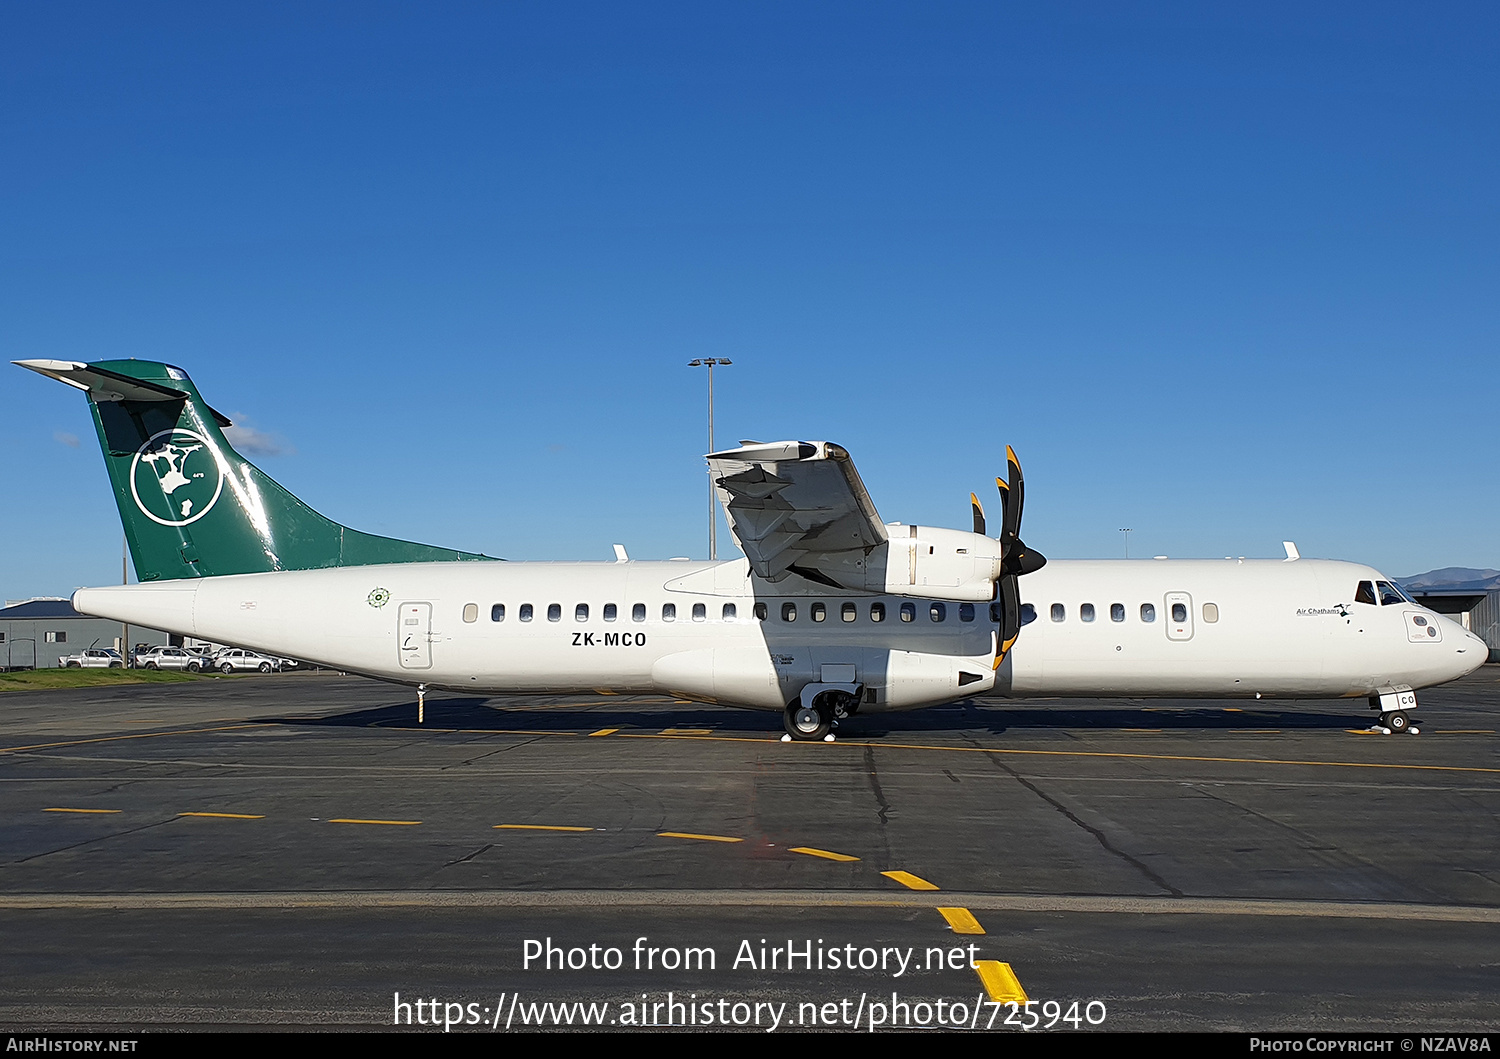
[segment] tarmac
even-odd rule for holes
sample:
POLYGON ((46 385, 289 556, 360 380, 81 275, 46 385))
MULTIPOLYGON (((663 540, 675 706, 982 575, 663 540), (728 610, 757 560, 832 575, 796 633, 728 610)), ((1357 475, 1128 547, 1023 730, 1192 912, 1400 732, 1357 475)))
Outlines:
POLYGON ((848 718, 832 743, 782 743, 780 717, 646 696, 428 696, 422 724, 412 690, 333 673, 211 678, 192 683, 0 694, 0 1029, 23 1032, 265 1028, 515 1030, 587 1025, 757 1029, 963 1028, 978 1031, 1184 1030, 1459 1033, 1500 1027, 1500 669, 1492 664, 1460 682, 1419 693, 1415 735, 1380 735, 1363 701, 973 700, 947 708, 848 718))

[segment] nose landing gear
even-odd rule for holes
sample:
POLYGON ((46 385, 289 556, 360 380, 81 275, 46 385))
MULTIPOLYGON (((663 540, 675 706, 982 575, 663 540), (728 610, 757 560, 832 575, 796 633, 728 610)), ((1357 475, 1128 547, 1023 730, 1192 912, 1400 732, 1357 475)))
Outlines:
POLYGON ((1374 729, 1390 734, 1419 734, 1419 729, 1413 726, 1409 711, 1417 706, 1415 692, 1407 685, 1399 685, 1370 696, 1369 700, 1370 708, 1380 711, 1380 720, 1374 729))

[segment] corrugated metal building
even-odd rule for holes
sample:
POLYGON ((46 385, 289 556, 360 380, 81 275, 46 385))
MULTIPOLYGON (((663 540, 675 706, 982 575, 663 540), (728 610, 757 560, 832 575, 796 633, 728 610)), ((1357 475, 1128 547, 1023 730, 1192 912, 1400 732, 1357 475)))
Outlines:
POLYGON ((1500 662, 1500 590, 1489 590, 1484 597, 1469 613, 1469 629, 1484 640, 1490 649, 1488 658, 1492 662, 1500 662))
MULTIPOLYGON (((80 614, 65 599, 34 599, 0 608, 0 669, 56 668, 63 656, 79 653, 92 646, 121 649, 122 624, 118 622, 80 614)), ((130 646, 167 644, 169 639, 168 633, 133 625, 129 627, 130 646)))

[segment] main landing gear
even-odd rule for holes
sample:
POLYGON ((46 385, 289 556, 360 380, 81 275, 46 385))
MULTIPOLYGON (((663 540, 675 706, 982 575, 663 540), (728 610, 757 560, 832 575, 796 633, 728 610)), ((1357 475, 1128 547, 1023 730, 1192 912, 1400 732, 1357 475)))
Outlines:
POLYGON ((786 733, 782 741, 834 741, 832 730, 842 719, 856 713, 858 706, 857 696, 841 690, 824 690, 813 697, 809 704, 801 698, 792 701, 785 710, 783 719, 786 733))

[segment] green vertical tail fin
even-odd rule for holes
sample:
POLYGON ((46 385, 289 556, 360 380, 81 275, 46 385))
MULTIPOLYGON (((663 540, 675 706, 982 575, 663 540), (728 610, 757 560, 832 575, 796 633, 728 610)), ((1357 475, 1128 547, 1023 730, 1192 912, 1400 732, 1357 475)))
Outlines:
POLYGON ((344 527, 314 511, 235 451, 222 432, 231 422, 208 406, 184 371, 164 363, 136 360, 102 361, 90 364, 34 359, 15 363, 86 391, 137 575, 142 581, 275 571, 414 562, 484 560, 487 556, 380 537, 344 527))

